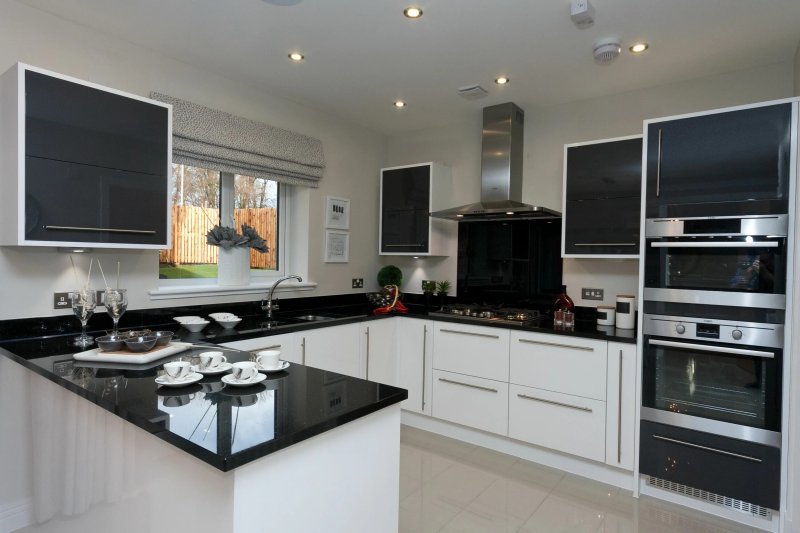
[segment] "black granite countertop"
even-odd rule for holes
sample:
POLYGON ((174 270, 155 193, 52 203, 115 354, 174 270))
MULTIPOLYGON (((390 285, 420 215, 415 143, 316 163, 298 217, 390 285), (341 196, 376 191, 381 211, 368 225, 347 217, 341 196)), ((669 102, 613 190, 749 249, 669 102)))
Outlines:
MULTIPOLYGON (((270 374, 265 382, 246 388, 235 388, 222 384, 221 376, 206 376, 199 383, 181 388, 163 388, 155 383, 158 371, 165 362, 174 359, 194 360, 200 352, 214 349, 213 345, 197 348, 145 365, 88 363, 73 360, 72 336, 11 341, 0 344, 0 353, 31 370, 221 470, 227 471, 407 399, 407 390, 295 364, 282 372, 270 374)), ((229 350, 224 353, 230 362, 249 359, 249 353, 229 350)))

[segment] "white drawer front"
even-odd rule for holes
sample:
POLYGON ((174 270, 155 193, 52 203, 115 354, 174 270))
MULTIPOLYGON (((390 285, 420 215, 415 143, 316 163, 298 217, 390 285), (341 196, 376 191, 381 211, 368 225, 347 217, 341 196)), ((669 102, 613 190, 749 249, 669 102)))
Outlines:
POLYGON ((508 425, 508 384, 485 379, 433 370, 433 381, 432 413, 434 417, 497 434, 507 435, 508 425))
POLYGON ((509 437, 570 454, 601 462, 605 461, 605 402, 520 386, 511 384, 509 388, 509 437))
POLYGON ((607 341, 602 341, 554 335, 514 332, 511 336, 510 359, 510 382, 517 384, 568 394, 601 400, 606 399, 607 341))
POLYGON ((433 366, 437 369, 500 381, 508 381, 508 350, 509 332, 504 329, 446 323, 436 323, 434 337, 434 349, 433 366))

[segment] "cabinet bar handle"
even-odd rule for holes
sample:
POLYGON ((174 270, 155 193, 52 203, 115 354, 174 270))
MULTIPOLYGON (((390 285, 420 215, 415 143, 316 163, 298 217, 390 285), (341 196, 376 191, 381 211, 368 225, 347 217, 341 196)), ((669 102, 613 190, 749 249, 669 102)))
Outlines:
POLYGON ((302 364, 305 365, 306 361, 306 338, 304 337, 303 336, 301 344, 302 352, 301 356, 302 364))
POLYGON ((568 345, 564 344, 541 341, 537 341, 526 339, 522 339, 517 340, 521 343, 541 345, 573 349, 585 351, 594 351, 594 348, 590 347, 574 345, 568 345))
POLYGON ((442 332, 458 334, 474 336, 489 338, 499 339, 499 335, 486 334, 482 333, 469 332, 456 330, 445 329, 441 329, 438 331, 442 332))
POLYGON ((674 241, 655 241, 650 243, 651 248, 779 248, 779 243, 775 241, 754 241, 750 242, 730 241, 721 242, 699 241, 690 241, 686 242, 674 241))
POLYGON ((662 151, 662 142, 663 134, 662 129, 659 129, 658 136, 658 146, 657 169, 656 194, 656 198, 660 197, 660 187, 661 173, 662 151))
POLYGON ((666 437, 655 434, 651 435, 655 439, 669 442, 695 448, 716 453, 747 460, 759 463, 763 463, 762 459, 750 456, 728 451, 679 440, 666 437))
POLYGON ((424 325, 423 334, 423 341, 422 362, 423 366, 422 367, 422 409, 424 412, 426 402, 425 399, 425 385, 426 381, 425 377, 426 369, 426 356, 427 334, 427 325, 424 325))
POLYGON ((365 331, 366 337, 366 379, 369 379, 369 370, 370 348, 370 334, 369 327, 366 327, 366 333, 365 331))
POLYGON ((591 408, 564 403, 530 396, 523 394, 516 394, 520 398, 545 403, 568 408, 582 411, 592 413, 593 411, 591 408))
POLYGON ((625 242, 623 243, 574 243, 571 245, 576 246, 584 247, 595 246, 637 246, 639 243, 629 243, 625 242))
POLYGON ((621 463, 621 426, 622 404, 622 388, 623 366, 623 351, 621 348, 619 351, 619 367, 618 390, 618 429, 617 433, 618 439, 618 452, 617 457, 618 463, 621 463))
POLYGON ((83 227, 48 225, 44 225, 44 229, 51 230, 68 230, 79 231, 100 232, 117 233, 138 234, 155 235, 157 231, 151 230, 138 230, 130 229, 108 228, 83 227))
POLYGON ((648 344, 656 346, 670 347, 675 348, 725 354, 749 356, 773 359, 776 355, 772 352, 737 348, 729 348, 718 346, 689 343, 655 339, 648 339, 648 344))
POLYGON ((407 244, 384 244, 384 247, 410 247, 415 246, 419 247, 420 246, 424 246, 423 244, 419 243, 411 243, 407 244))
POLYGON ((496 393, 498 393, 498 390, 493 388, 476 385, 455 381, 443 378, 439 378, 439 381, 442 382, 459 385, 462 386, 481 390, 496 393))

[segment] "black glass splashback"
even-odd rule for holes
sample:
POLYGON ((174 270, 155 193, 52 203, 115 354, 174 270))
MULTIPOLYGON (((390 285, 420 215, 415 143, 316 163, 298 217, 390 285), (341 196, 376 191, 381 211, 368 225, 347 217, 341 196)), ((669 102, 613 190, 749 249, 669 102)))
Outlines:
POLYGON ((494 303, 524 307, 550 305, 560 290, 562 271, 562 260, 560 254, 561 220, 490 221, 459 222, 457 296, 459 301, 494 303))

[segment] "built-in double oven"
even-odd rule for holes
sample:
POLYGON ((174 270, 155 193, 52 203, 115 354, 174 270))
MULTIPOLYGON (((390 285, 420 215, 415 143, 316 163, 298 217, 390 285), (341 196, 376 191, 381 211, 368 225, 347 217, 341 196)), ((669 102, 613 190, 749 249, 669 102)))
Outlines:
POLYGON ((767 509, 779 509, 782 381, 786 300, 788 218, 787 214, 728 217, 695 217, 647 220, 643 302, 643 363, 640 471, 655 483, 685 489, 691 494, 706 494, 735 500, 739 508, 762 516, 767 509))

